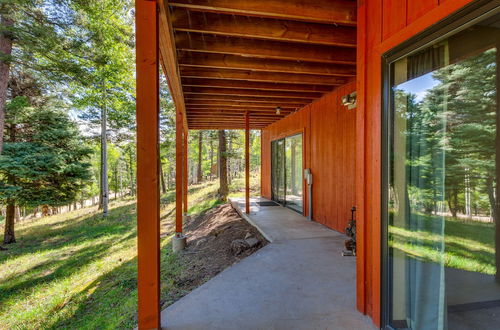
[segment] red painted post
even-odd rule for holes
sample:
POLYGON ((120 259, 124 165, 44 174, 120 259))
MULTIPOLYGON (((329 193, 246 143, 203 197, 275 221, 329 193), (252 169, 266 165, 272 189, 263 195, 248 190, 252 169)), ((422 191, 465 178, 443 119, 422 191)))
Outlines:
POLYGON ((150 0, 136 0, 136 51, 137 89, 136 93, 137 125, 137 210, 138 262, 138 329, 159 329, 161 324, 160 315, 160 254, 159 161, 159 47, 157 2, 150 0))
POLYGON ((176 181, 175 179, 176 185, 176 236, 178 237, 182 236, 183 228, 183 176, 184 168, 183 170, 184 162, 183 160, 184 156, 184 149, 183 144, 184 140, 183 135, 184 132, 183 117, 179 110, 177 110, 176 115, 176 181))
POLYGON ((245 113, 245 197, 246 213, 250 215, 250 158, 249 154, 250 144, 250 115, 248 110, 245 113))
POLYGON ((184 199, 183 209, 184 215, 187 215, 188 209, 188 176, 189 172, 188 165, 188 130, 186 126, 184 131, 183 150, 183 156, 184 154, 183 161, 184 161, 183 166, 183 201, 184 199))

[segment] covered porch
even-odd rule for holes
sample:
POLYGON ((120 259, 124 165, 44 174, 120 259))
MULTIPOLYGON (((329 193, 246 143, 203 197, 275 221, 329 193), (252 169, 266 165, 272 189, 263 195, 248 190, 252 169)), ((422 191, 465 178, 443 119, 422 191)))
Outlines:
POLYGON ((251 214, 245 214, 245 202, 241 199, 232 199, 232 205, 267 238, 271 240, 270 244, 226 270, 169 307, 162 312, 162 326, 169 329, 353 329, 362 330, 375 329, 370 319, 356 311, 355 292, 355 257, 342 257, 341 253, 344 248, 345 236, 318 223, 310 221, 296 212, 281 206, 259 206, 258 202, 268 200, 260 198, 251 198, 251 214))
POLYGON ((139 0, 136 4, 137 41, 138 207, 138 228, 139 328, 159 328, 160 324, 172 327, 221 327, 232 319, 234 326, 250 328, 284 325, 294 322, 302 327, 335 325, 360 329, 369 328, 370 321, 356 310, 356 259, 341 257, 344 236, 320 224, 308 221, 305 217, 312 212, 323 225, 342 231, 347 224, 354 201, 354 180, 354 150, 347 150, 354 142, 354 112, 337 115, 347 109, 340 106, 342 96, 353 93, 356 73, 356 2, 347 0, 319 1, 313 6, 300 0, 260 1, 201 1, 181 0, 163 1, 139 0), (158 160, 158 91, 160 66, 165 74, 176 109, 176 237, 183 238, 183 220, 188 209, 187 182, 187 138, 190 130, 227 129, 245 130, 245 198, 234 204, 243 214, 259 221, 264 233, 276 238, 275 244, 222 274, 163 312, 160 318, 159 295, 158 160), (294 134, 301 134, 301 166, 296 172, 301 176, 303 209, 298 213, 280 206, 274 211, 252 205, 250 198, 249 148, 250 130, 262 130, 262 195, 271 199, 271 141, 294 134), (335 177, 318 181, 317 198, 310 209, 303 170, 309 168, 319 175, 328 165, 310 141, 319 141, 320 147, 330 148, 332 143, 337 143, 335 156, 345 163, 335 169, 335 177), (331 202, 336 204, 335 223, 328 223, 331 202), (227 296, 229 291, 224 288, 238 282, 239 291, 227 296), (347 178, 331 189, 329 181, 342 176, 347 178), (334 120, 338 142, 334 142, 330 120, 334 120), (295 127, 289 128, 283 119, 293 117, 295 127), (245 305, 249 309, 238 316, 230 311, 244 310, 245 305), (328 95, 327 104, 324 108, 319 100, 328 95), (338 197, 330 201, 331 191, 338 197), (284 287, 275 286, 283 280, 284 287), (227 309, 223 316, 218 312, 227 309))

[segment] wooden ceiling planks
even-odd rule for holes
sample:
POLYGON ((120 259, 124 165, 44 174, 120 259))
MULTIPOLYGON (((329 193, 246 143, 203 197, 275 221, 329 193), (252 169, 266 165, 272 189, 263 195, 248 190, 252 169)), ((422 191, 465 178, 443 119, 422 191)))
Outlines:
POLYGON ((351 48, 297 43, 250 39, 250 38, 231 37, 206 34, 182 32, 177 32, 175 35, 176 45, 178 50, 193 51, 209 53, 228 54, 260 58, 317 62, 355 65, 356 55, 356 50, 351 48))
MULTIPOLYGON (((170 9, 161 11, 161 15, 168 15, 162 33, 170 33, 174 41, 173 49, 175 54, 176 69, 169 63, 168 80, 180 81, 182 91, 175 90, 177 100, 182 94, 182 102, 174 101, 178 107, 185 108, 188 129, 245 129, 245 112, 250 111, 250 127, 258 130, 294 112, 337 87, 351 81, 355 77, 356 43, 356 2, 351 0, 316 0, 312 3, 306 0, 168 0, 163 3, 170 9), (281 109, 277 115, 276 107, 281 109)), ((167 53, 167 43, 160 43, 160 53, 167 53)))
POLYGON ((332 46, 351 47, 356 47, 356 28, 325 24, 314 24, 296 21, 287 21, 258 17, 229 15, 203 12, 190 11, 180 8, 174 8, 172 12, 172 22, 174 29, 178 31, 206 33, 216 35, 251 38, 265 40, 286 41, 310 44, 316 44, 332 46))
POLYGON ((210 87, 216 89, 245 90, 249 90, 250 95, 257 95, 259 94, 251 90, 267 91, 289 92, 291 94, 282 93, 282 97, 293 97, 293 92, 305 93, 296 95, 295 97, 311 97, 308 93, 312 93, 312 97, 316 98, 322 94, 331 91, 331 86, 297 84, 293 84, 270 82, 258 82, 234 80, 225 80, 201 78, 200 79, 192 78, 183 78, 182 81, 185 91, 189 90, 189 87, 210 87))
POLYGON ((292 20, 339 25, 356 26, 356 2, 347 0, 315 0, 313 5, 310 0, 171 0, 168 4, 174 7, 178 7, 201 11, 240 15, 245 16, 253 16, 288 20, 292 20))
POLYGON ((342 65, 327 63, 321 63, 298 61, 280 60, 238 56, 237 55, 217 54, 179 51, 179 65, 182 67, 196 67, 205 68, 250 70, 255 71, 271 72, 292 73, 333 76, 350 77, 354 77, 356 73, 354 65, 342 65))

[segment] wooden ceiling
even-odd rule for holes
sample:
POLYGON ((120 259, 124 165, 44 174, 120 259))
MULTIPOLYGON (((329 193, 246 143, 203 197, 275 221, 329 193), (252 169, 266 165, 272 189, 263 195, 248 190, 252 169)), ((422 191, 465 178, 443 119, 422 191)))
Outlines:
MULTIPOLYGON (((189 129, 244 129, 244 113, 250 111, 250 128, 260 129, 294 112, 338 86, 346 83, 355 76, 356 48, 356 1, 340 0, 167 0, 162 13, 166 18, 169 37, 163 39, 163 48, 171 38, 172 57, 176 68, 166 72, 167 76, 175 74, 179 77, 168 77, 169 83, 179 81, 176 104, 184 108, 189 129), (281 114, 276 114, 276 107, 281 107, 281 114)), ((168 50, 163 49, 162 56, 164 61, 168 50)))

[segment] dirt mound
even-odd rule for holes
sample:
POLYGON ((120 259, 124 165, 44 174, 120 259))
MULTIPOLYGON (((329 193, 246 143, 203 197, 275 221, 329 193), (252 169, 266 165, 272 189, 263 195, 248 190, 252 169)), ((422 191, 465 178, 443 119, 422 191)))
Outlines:
POLYGON ((268 243, 266 239, 259 233, 257 229, 240 217, 230 204, 224 204, 210 210, 204 214, 194 217, 185 223, 184 231, 187 236, 187 248, 179 254, 184 269, 180 275, 175 281, 186 293, 199 286, 233 264, 250 255, 268 243))

